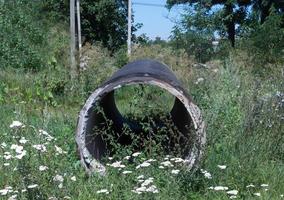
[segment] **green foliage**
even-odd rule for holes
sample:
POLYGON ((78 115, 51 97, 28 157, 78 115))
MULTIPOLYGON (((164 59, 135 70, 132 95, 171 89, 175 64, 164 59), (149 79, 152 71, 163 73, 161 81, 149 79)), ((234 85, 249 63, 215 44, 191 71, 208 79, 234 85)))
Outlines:
POLYGON ((254 57, 255 61, 254 61, 257 66, 261 65, 269 63, 282 62, 284 61, 283 53, 284 49, 284 28, 280 28, 283 22, 283 15, 280 15, 273 11, 272 10, 272 14, 269 15, 266 20, 263 24, 255 24, 252 28, 251 34, 248 36, 248 40, 242 41, 246 44, 243 44, 244 48, 247 48, 250 56, 254 57))
POLYGON ((125 45, 124 47, 123 47, 116 51, 115 56, 114 54, 115 63, 115 67, 116 65, 119 69, 120 68, 127 64, 129 60, 129 58, 127 54, 127 49, 125 45))
MULTIPOLYGON (((227 60, 207 62, 208 68, 195 68, 193 63, 183 51, 173 51, 172 47, 163 48, 157 45, 140 47, 134 50, 132 59, 148 57, 157 59, 169 65, 190 93, 195 103, 201 108, 203 116, 206 122, 207 146, 201 168, 211 173, 212 179, 205 178, 204 173, 198 170, 193 174, 185 170, 181 165, 158 153, 165 147, 161 141, 173 141, 165 139, 169 132, 176 133, 172 126, 167 126, 155 135, 152 120, 141 121, 144 131, 144 149, 139 157, 131 156, 137 146, 141 147, 141 138, 125 127, 124 133, 133 137, 133 144, 126 148, 117 145, 113 142, 115 152, 112 160, 105 158, 104 162, 110 164, 120 160, 126 167, 120 170, 107 165, 107 175, 102 177, 95 174, 87 179, 78 159, 74 137, 74 132, 79 111, 88 95, 103 81, 113 73, 115 61, 106 50, 98 46, 84 47, 83 56, 88 57, 88 67, 81 74, 80 79, 71 83, 67 71, 56 56, 50 60, 55 68, 41 70, 35 73, 19 69, 0 69, 0 153, 1 157, 0 168, 0 184, 2 190, 7 185, 18 191, 18 199, 31 199, 55 197, 61 199, 70 197, 76 199, 203 199, 228 199, 226 192, 211 190, 211 186, 227 186, 231 190, 235 189, 239 191, 237 197, 244 199, 252 199, 256 198, 253 193, 260 192, 263 199, 280 199, 280 195, 284 193, 283 188, 284 183, 283 158, 283 128, 283 84, 282 65, 274 64, 266 75, 260 78, 249 69, 250 61, 244 54, 231 53, 227 60), (137 194, 131 191, 139 186, 137 177, 143 174, 145 178, 153 177, 153 184, 158 187, 159 193, 147 193, 137 194), (11 148, 12 144, 22 145, 28 154, 21 159, 12 158, 8 161, 4 157, 4 152, 10 152, 15 157, 15 152, 11 148), (14 119, 24 123, 26 127, 22 129, 12 129, 8 127, 14 119), (175 167, 162 169, 158 168, 165 159, 169 159, 175 167), (149 167, 136 169, 137 166, 149 159, 156 159, 149 167), (56 139, 47 141, 45 136, 39 134, 39 129, 43 129, 56 139), (39 152, 31 145, 44 144, 47 152, 39 152), (53 179, 57 175, 62 175, 64 179, 62 185, 53 179), (22 192, 30 184, 38 184, 37 188, 22 192), (97 194, 99 189, 108 189, 110 194, 97 194), (29 141, 25 144, 19 144, 20 137, 24 137, 29 141), (47 171, 39 171, 40 164, 48 167, 47 171), (62 148, 65 153, 59 154, 54 145, 62 148), (174 169, 179 169, 180 173, 176 176, 170 172, 174 169), (265 191, 261 184, 269 184, 269 190, 265 191), (218 169, 217 165, 227 165, 225 170, 218 169), (131 174, 123 174, 123 170, 132 170, 131 174), (122 158, 126 155, 132 158, 128 161, 122 158), (246 188, 250 184, 254 184, 256 188, 246 188), (71 180, 72 175, 78 178, 75 182, 71 180), (6 143, 7 147, 2 147, 2 142, 6 143), (49 96, 47 92, 51 92, 53 97, 49 96)), ((125 105, 125 112, 130 102, 134 102, 132 110, 141 115, 147 112, 135 106, 139 103, 147 104, 147 97, 155 98, 153 90, 148 88, 142 95, 141 90, 122 88, 117 101, 120 105, 125 105)), ((104 129, 100 129, 101 133, 111 133, 111 124, 104 129)), ((111 134, 106 134, 110 141, 114 141, 111 134)), ((55 42, 59 46, 56 52, 65 45, 55 42)), ((170 99, 164 98, 162 93, 165 102, 170 103, 170 99)), ((10 197, 14 193, 8 193, 5 197, 10 197)))
MULTIPOLYGON (((194 174, 187 172, 182 166, 171 161, 175 167, 171 168, 159 169, 160 163, 167 159, 160 152, 165 146, 161 141, 168 141, 166 135, 174 128, 169 126, 154 135, 153 125, 151 119, 142 123, 145 131, 145 144, 140 140, 144 138, 134 134, 126 126, 123 132, 129 136, 133 137, 133 143, 127 148, 117 145, 115 134, 111 134, 111 124, 104 129, 99 130, 110 141, 116 151, 112 160, 105 158, 103 162, 111 164, 120 160, 125 166, 122 171, 107 165, 107 176, 101 177, 95 174, 87 179, 78 159, 73 134, 76 123, 77 114, 81 107, 82 102, 86 97, 82 90, 74 91, 70 90, 67 81, 63 98, 59 98, 58 94, 53 96, 57 103, 56 107, 46 102, 38 101, 33 95, 28 102, 22 87, 23 82, 28 89, 38 80, 44 80, 45 84, 35 84, 39 91, 44 91, 46 87, 53 91, 60 84, 60 79, 65 80, 62 71, 29 74, 31 73, 23 71, 1 71, 0 84, 0 104, 0 135, 1 141, 5 141, 7 147, 0 147, 1 156, 8 151, 14 154, 10 148, 12 144, 18 144, 20 138, 24 137, 29 141, 25 144, 21 144, 28 154, 20 160, 15 158, 3 161, 0 166, 2 190, 5 186, 10 186, 19 191, 18 196, 22 199, 32 199, 36 196, 44 198, 69 196, 78 199, 117 199, 121 198, 130 199, 193 199, 226 199, 230 197, 224 192, 216 192, 208 187, 221 185, 238 190, 238 197, 246 199, 254 199, 253 193, 260 192, 263 199, 279 199, 283 191, 284 178, 283 163, 283 98, 283 75, 277 71, 282 69, 275 64, 270 75, 261 79, 242 66, 243 57, 239 58, 232 54, 223 64, 211 62, 211 67, 207 69, 190 67, 188 60, 180 58, 173 58, 167 49, 159 50, 156 46, 146 52, 146 47, 136 52, 141 56, 150 55, 159 52, 159 58, 168 63, 181 63, 173 68, 190 92, 194 100, 202 110, 207 126, 207 146, 202 167, 212 174, 212 179, 205 178, 203 173, 198 171, 194 174), (131 191, 138 186, 137 177, 143 174, 146 178, 153 177, 153 183, 159 190, 158 194, 147 193, 139 195, 131 191), (129 162, 123 158, 132 154, 137 146, 145 147, 140 156, 132 157, 129 162), (23 129, 10 129, 9 126, 13 120, 20 120, 27 126, 23 129), (156 159, 149 167, 136 169, 137 166, 149 159, 156 159), (45 136, 39 134, 39 129, 43 129, 57 140, 47 141, 45 136), (37 144, 45 144, 47 152, 39 152, 31 146, 37 144), (62 175, 64 179, 62 188, 58 188, 60 183, 53 180, 56 175, 62 175), (38 184, 38 189, 30 189, 26 192, 20 192, 30 184, 38 184), (111 192, 107 195, 95 193, 101 189, 107 189, 111 192), (55 145, 62 148, 67 153, 59 154, 56 150, 55 145), (171 169, 181 169, 180 173, 176 176, 171 173, 171 169), (269 185, 269 190, 265 191, 260 185, 265 183, 269 185), (40 164, 48 167, 47 171, 39 171, 40 164), (217 165, 227 165, 225 170, 218 169, 217 165), (84 96, 81 101, 75 100, 79 94, 84 96), (132 170, 131 174, 121 174, 125 170, 132 170), (256 188, 246 188, 250 184, 254 184, 256 188), (72 175, 78 178, 75 182, 71 180, 72 175), (200 82, 195 82, 200 77, 205 79, 200 82), (4 167, 3 162, 11 164, 4 167), (190 72, 185 70, 191 68, 190 72)), ((91 58, 92 67, 86 74, 105 74, 109 76, 111 72, 98 72, 98 66, 109 59, 107 54, 96 49, 91 49, 92 53, 100 64, 96 64, 91 58)), ((127 105, 129 101, 129 95, 137 94, 135 90, 125 91, 120 94, 119 102, 127 105)), ((84 91, 89 91, 99 83, 90 82, 91 87, 84 91)), ((139 95, 132 99, 141 100, 139 95)), ((104 65, 103 70, 109 69, 104 65)), ((86 79, 84 74, 81 79, 86 79)), ((90 76, 88 81, 93 81, 90 76)))
MULTIPOLYGON (((219 31, 221 26, 222 31, 227 33, 228 40, 231 42, 231 46, 235 48, 236 25, 242 26, 246 20, 249 13, 247 8, 251 5, 252 1, 243 1, 221 0, 218 1, 214 0, 199 1, 195 0, 169 0, 167 1, 169 8, 170 8, 177 4, 184 4, 188 3, 189 9, 185 10, 187 14, 186 13, 185 17, 193 15, 199 23, 203 23, 203 28, 204 26, 206 31, 207 27, 215 27, 214 31, 219 31), (213 24, 211 19, 209 18, 218 18, 213 24), (198 20, 200 16, 202 20, 198 20), (202 15, 199 14, 202 13, 202 15)), ((191 29, 191 26, 188 26, 188 29, 191 29)))
POLYGON ((175 34, 172 38, 171 44, 174 48, 181 49, 185 49, 186 53, 190 56, 194 56, 195 59, 199 62, 205 62, 211 59, 214 53, 214 52, 210 36, 206 34, 200 33, 190 30, 189 30, 184 33, 179 30, 180 29, 175 29, 173 33, 175 34))
MULTIPOLYGON (((93 44, 97 42, 102 42, 103 46, 107 48, 114 53, 115 50, 117 50, 126 43, 127 37, 127 1, 115 0, 100 0, 96 1, 90 0, 81 1, 81 20, 82 36, 84 41, 88 42, 93 44)), ((44 3, 43 10, 48 13, 54 16, 54 18, 61 18, 65 20, 65 21, 69 21, 69 1, 63 0, 57 1, 59 0, 45 0, 44 3)), ((132 34, 141 26, 139 24, 132 26, 132 34)))
POLYGON ((46 64, 45 48, 47 45, 47 41, 45 31, 43 24, 38 20, 37 16, 38 3, 24 0, 11 0, 11 1, 0 2, 1 9, 0 18, 0 36, 1 40, 0 47, 0 59, 1 67, 7 67, 20 68, 31 69, 35 70, 44 67, 46 64))
POLYGON ((134 85, 132 86, 128 86, 117 89, 115 92, 116 105, 122 115, 130 117, 149 117, 158 114, 165 113, 169 113, 174 103, 174 97, 167 92, 163 90, 153 86, 141 85, 134 85), (128 102, 125 102, 125 99, 128 99, 128 102))

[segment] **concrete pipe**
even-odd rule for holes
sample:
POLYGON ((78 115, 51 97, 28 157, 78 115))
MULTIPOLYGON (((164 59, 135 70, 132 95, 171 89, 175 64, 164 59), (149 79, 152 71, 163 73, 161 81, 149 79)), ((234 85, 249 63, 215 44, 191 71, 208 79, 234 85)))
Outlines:
POLYGON ((194 104, 186 91, 182 88, 181 84, 170 69, 165 65, 154 60, 137 60, 126 65, 115 73, 111 77, 92 93, 86 102, 79 115, 76 134, 76 141, 82 164, 88 173, 97 172, 101 174, 105 174, 105 167, 101 162, 102 157, 106 154, 106 145, 102 138, 97 135, 94 138, 94 127, 102 123, 105 117, 113 122, 111 127, 117 131, 121 131, 124 123, 129 124, 129 120, 126 120, 119 112, 116 106, 114 95, 114 90, 123 86, 135 84, 144 84, 157 86, 165 90, 174 96, 175 96, 175 101, 172 109, 170 113, 172 121, 181 133, 191 140, 187 152, 182 156, 186 160, 186 164, 189 170, 195 169, 201 158, 203 149, 206 140, 205 127, 199 108, 194 104), (98 106, 104 111, 104 117, 99 113, 95 111, 98 106), (187 126, 193 126, 193 131, 188 132, 187 126))

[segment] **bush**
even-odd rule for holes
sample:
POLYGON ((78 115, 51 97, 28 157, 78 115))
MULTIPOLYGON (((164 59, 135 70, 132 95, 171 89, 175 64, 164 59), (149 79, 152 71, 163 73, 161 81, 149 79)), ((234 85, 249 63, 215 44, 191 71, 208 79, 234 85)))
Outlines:
POLYGON ((283 16, 272 11, 263 24, 257 24, 253 26, 252 32, 249 36, 248 39, 244 39, 242 45, 243 49, 247 51, 250 56, 254 58, 254 62, 258 69, 269 63, 278 63, 284 61, 284 28, 281 28, 283 21, 283 16))
POLYGON ((36 15, 38 6, 38 3, 25 0, 15 1, 17 0, 9 0, 4 3, 0 3, 1 7, 0 24, 0 36, 1 40, 0 47, 0 59, 1 67, 9 67, 18 68, 33 69, 33 70, 41 68, 45 65, 46 55, 44 52, 46 48, 47 44, 46 36, 44 28, 45 27, 38 19, 36 15))

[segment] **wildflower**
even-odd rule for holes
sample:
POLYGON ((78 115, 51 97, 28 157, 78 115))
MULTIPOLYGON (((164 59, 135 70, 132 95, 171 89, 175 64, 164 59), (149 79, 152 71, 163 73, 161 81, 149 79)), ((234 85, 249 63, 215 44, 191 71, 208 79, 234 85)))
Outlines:
POLYGON ((270 185, 266 184, 261 184, 261 187, 268 187, 270 185))
POLYGON ((76 176, 72 176, 70 179, 73 181, 76 181, 76 179, 77 181, 76 176))
POLYGON ((136 169, 138 169, 142 167, 147 167, 151 165, 151 164, 145 161, 146 162, 144 162, 141 164, 137 166, 136 165, 136 169))
POLYGON ((149 162, 147 163, 158 161, 155 159, 149 159, 144 162, 149 162))
POLYGON ((129 160, 130 158, 130 156, 125 156, 124 158, 125 160, 129 160))
POLYGON ((252 193, 256 196, 259 196, 260 198, 261 194, 259 193, 252 193))
POLYGON ((121 164, 121 161, 116 161, 118 162, 115 162, 109 165, 110 166, 116 168, 125 168, 125 165, 121 164))
POLYGON ((63 182, 64 180, 63 176, 59 175, 56 175, 53 179, 54 181, 59 182, 63 182))
POLYGON ((54 137, 50 135, 45 131, 41 129, 39 131, 39 135, 43 135, 46 136, 46 140, 49 141, 53 140, 54 138, 54 137))
POLYGON ((217 164, 218 168, 222 169, 222 170, 227 168, 227 166, 225 165, 218 165, 217 164))
POLYGON ((212 176, 208 171, 201 169, 201 173, 203 173, 205 178, 210 179, 212 179, 212 176))
POLYGON ((113 160, 113 157, 108 157, 109 160, 113 160))
POLYGON ((181 163, 185 161, 181 158, 175 158, 174 162, 177 163, 181 163))
POLYGON ((135 157, 139 156, 141 153, 139 152, 135 152, 137 153, 133 153, 132 156, 135 157))
POLYGON ((39 171, 44 171, 48 169, 48 167, 46 166, 41 166, 43 165, 39 166, 39 171))
POLYGON ((246 188, 255 187, 253 184, 249 184, 251 185, 247 185, 246 188))
POLYGON ((33 147, 37 150, 41 152, 46 152, 46 148, 43 144, 39 144, 37 145, 33 145, 33 147))
POLYGON ((173 174, 177 174, 181 171, 179 170, 172 170, 171 173, 173 174))
POLYGON ((146 192, 159 193, 159 192, 156 186, 155 185, 151 185, 150 187, 146 189, 146 192))
POLYGON ((38 187, 38 185, 36 184, 31 184, 33 185, 28 185, 27 188, 32 189, 38 187))
POLYGON ((218 72, 218 69, 213 69, 213 72, 216 73, 218 72))
POLYGON ((221 186, 217 186, 212 189, 216 191, 221 191, 228 190, 228 187, 221 186))
POLYGON ((63 183, 60 183, 58 186, 59 189, 63 188, 63 183))
POLYGON ((10 163, 5 163, 2 165, 6 166, 10 166, 10 163))
POLYGON ((279 196, 283 198, 284 196, 282 193, 281 195, 279 196))
POLYGON ((61 154, 66 154, 67 152, 62 150, 62 148, 61 148, 56 145, 55 144, 55 149, 57 153, 56 154, 56 155, 61 154))
POLYGON ((5 188, 1 190, 0 189, 0 194, 3 196, 7 195, 10 191, 9 189, 5 188))
POLYGON ((138 179, 144 179, 144 175, 141 175, 136 178, 138 179))
POLYGON ((147 186, 154 181, 152 180, 154 179, 147 179, 141 184, 142 188, 143 186, 147 186))
POLYGON ((22 122, 17 121, 13 121, 12 124, 11 123, 9 127, 12 128, 23 128, 26 126, 21 123, 22 122))
POLYGON ((26 150, 23 150, 23 151, 15 156, 15 158, 20 159, 21 160, 26 154, 26 150))
POLYGON ((141 193, 146 191, 147 188, 143 186, 138 188, 137 188, 134 190, 131 191, 138 194, 142 194, 141 193))
POLYGON ((9 152, 5 152, 3 157, 5 158, 3 159, 10 160, 12 158, 12 154, 11 156, 10 153, 9 152), (5 154, 5 153, 9 153, 9 154, 5 154))
POLYGON ((20 138, 19 143, 24 144, 28 142, 29 141, 24 138, 26 137, 21 137, 21 140, 20 138))
POLYGON ((121 173, 126 174, 131 174, 133 172, 131 171, 124 171, 121 173))
POLYGON ((4 141, 3 143, 2 141, 1 146, 3 148, 7 147, 7 145, 4 141))
POLYGON ((204 175, 204 177, 208 179, 212 179, 212 176, 209 172, 205 172, 204 175))
POLYGON ((204 78, 200 77, 202 78, 198 78, 196 82, 195 83, 195 84, 199 84, 199 83, 204 81, 204 78))
POLYGON ((109 194, 109 191, 106 189, 102 189, 100 190, 99 190, 95 193, 99 194, 102 193, 109 194))
POLYGON ((23 149, 23 146, 18 145, 14 144, 12 144, 11 147, 11 149, 16 151, 16 153, 21 153, 23 149))
POLYGON ((173 167, 173 164, 169 161, 165 161, 160 164, 166 167, 173 167))
POLYGON ((16 194, 12 195, 12 196, 7 199, 9 200, 16 200, 17 198, 17 194, 16 194))
POLYGON ((226 192, 228 193, 226 194, 233 195, 237 195, 238 193, 238 191, 236 190, 231 190, 226 192))

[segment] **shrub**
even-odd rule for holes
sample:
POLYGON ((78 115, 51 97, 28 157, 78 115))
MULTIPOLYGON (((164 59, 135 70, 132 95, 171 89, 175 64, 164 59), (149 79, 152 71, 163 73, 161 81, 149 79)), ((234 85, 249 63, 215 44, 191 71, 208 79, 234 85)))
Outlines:
POLYGON ((278 63, 284 61, 284 27, 281 28, 283 21, 283 16, 272 11, 263 24, 256 24, 252 27, 252 31, 248 38, 243 40, 242 46, 244 50, 248 52, 250 56, 254 58, 254 62, 257 67, 256 71, 257 70, 265 65, 269 63, 278 63))
POLYGON ((39 21, 36 15, 38 6, 37 2, 30 2, 26 0, 15 1, 15 0, 5 1, 5 3, 0 3, 1 7, 0 24, 0 36, 1 40, 0 47, 0 59, 1 67, 9 67, 31 69, 35 70, 36 69, 42 68, 45 64, 46 57, 44 52, 47 45, 46 35, 45 32, 44 27, 40 20, 39 21))

